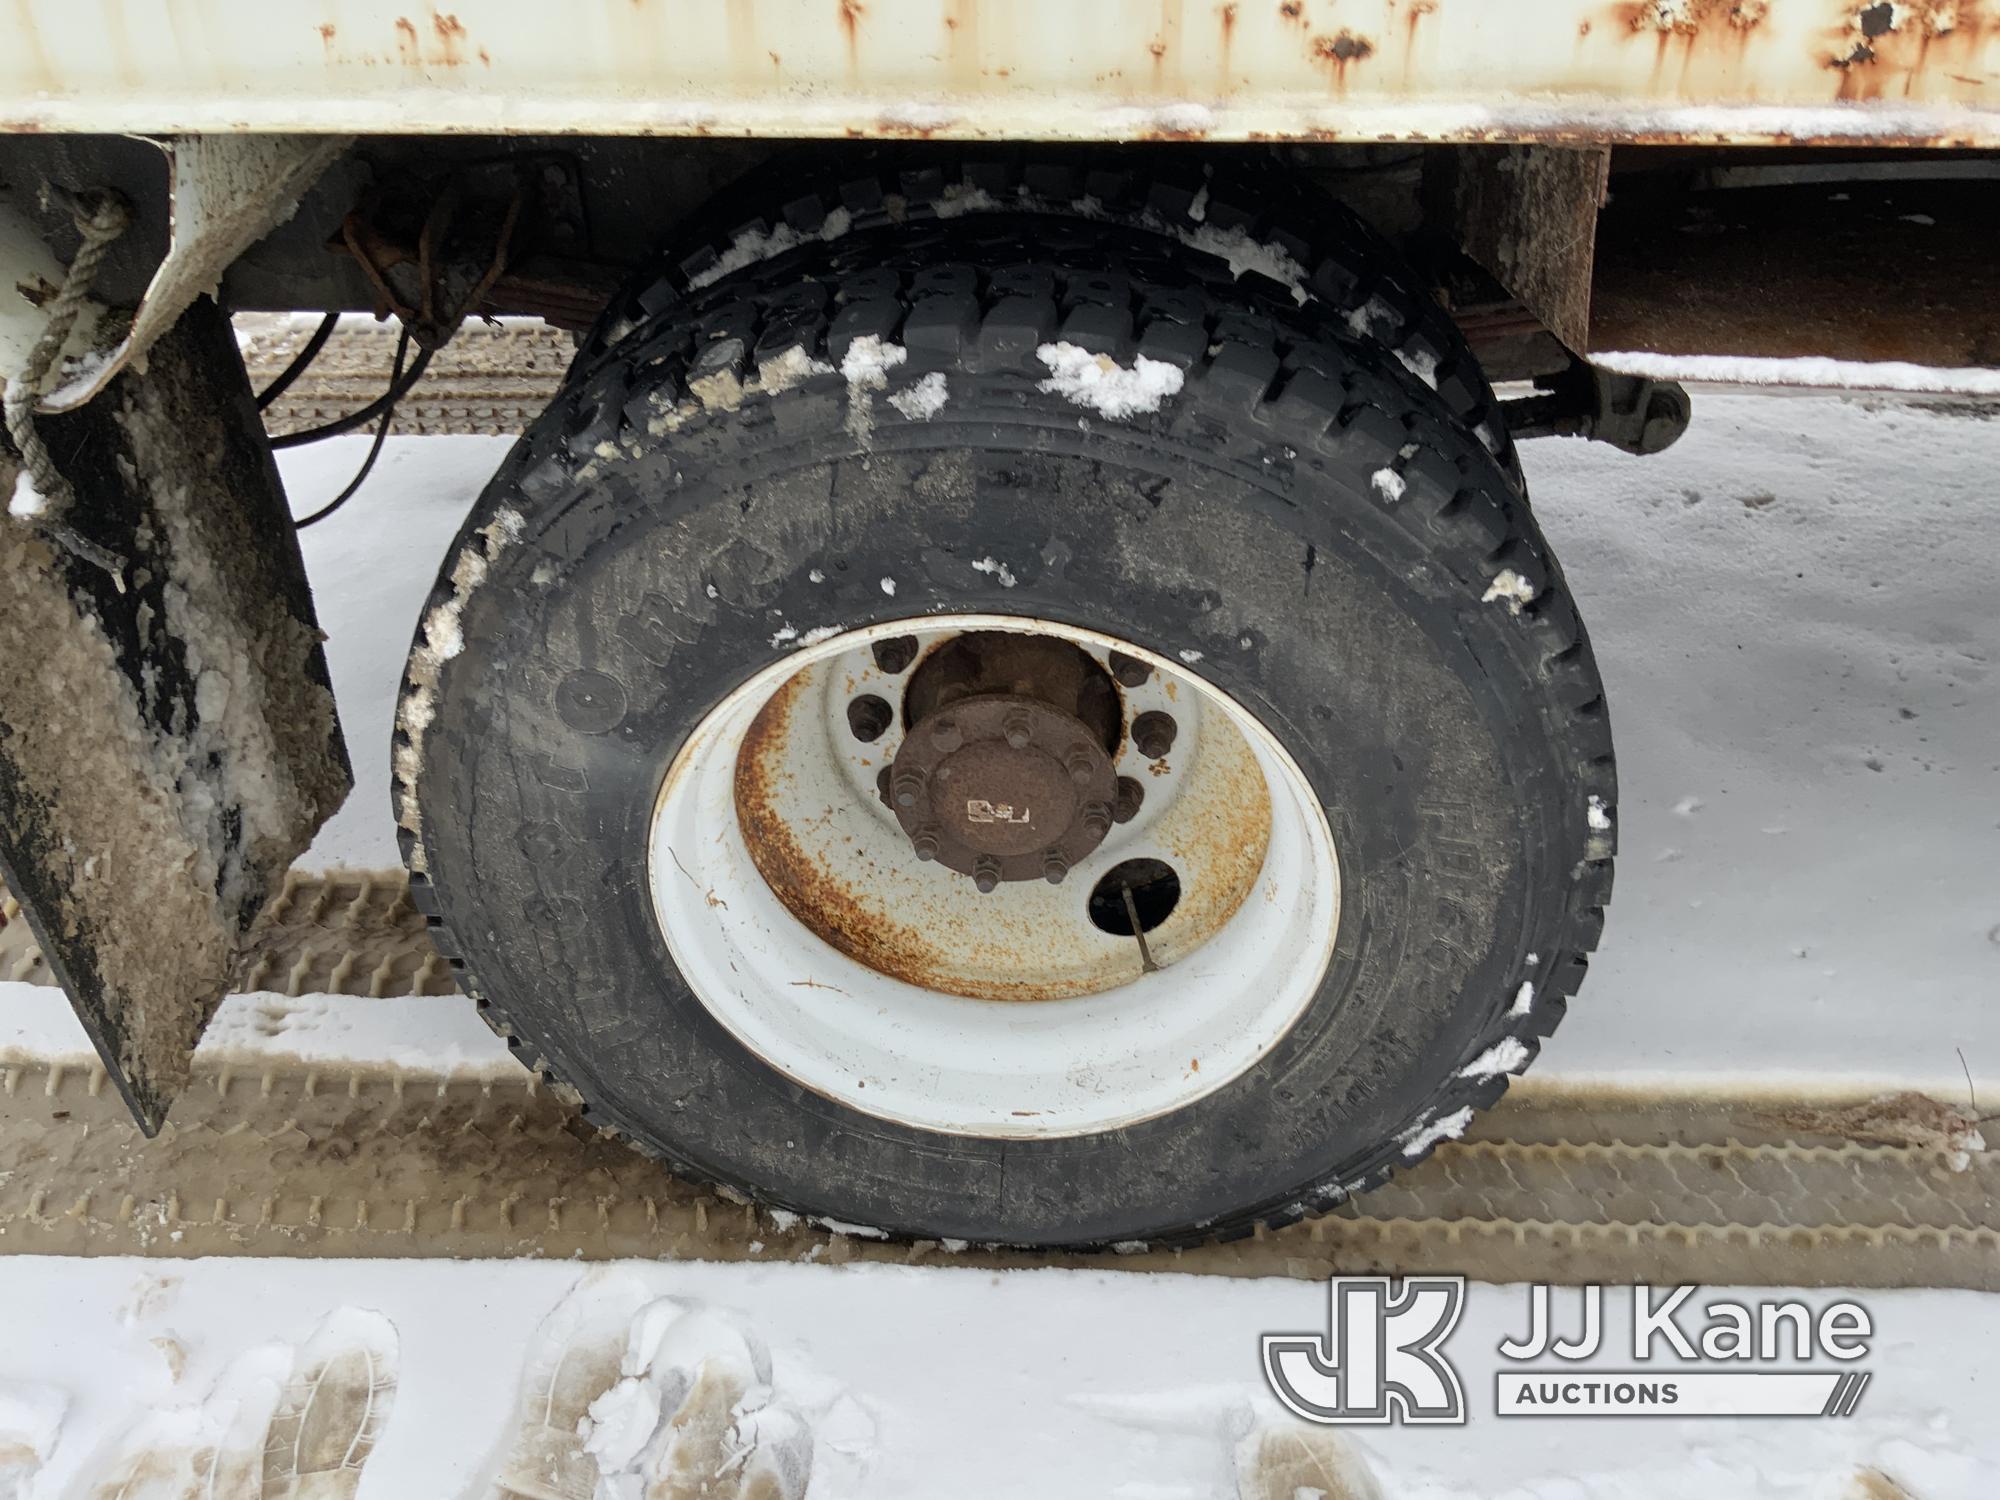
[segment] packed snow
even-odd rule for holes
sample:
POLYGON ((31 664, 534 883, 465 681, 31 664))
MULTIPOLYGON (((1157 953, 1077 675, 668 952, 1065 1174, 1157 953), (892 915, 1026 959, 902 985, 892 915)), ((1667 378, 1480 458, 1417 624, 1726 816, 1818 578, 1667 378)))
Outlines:
POLYGON ((1988 367, 1932 367, 1894 361, 1857 363, 1813 356, 1783 358, 1729 355, 1681 355, 1631 351, 1592 353, 1591 362, 1612 371, 1651 379, 1720 384, 1975 396, 2000 396, 2000 369, 1988 367))
POLYGON ((889 396, 889 404, 910 420, 928 420, 936 416, 944 407, 948 399, 947 378, 944 373, 934 371, 926 374, 912 385, 889 396))
POLYGON ((776 395, 816 375, 833 373, 833 366, 811 356, 800 346, 795 345, 777 356, 760 362, 757 371, 758 386, 765 394, 776 395))
MULTIPOLYGON (((1058 1270, 1003 1273, 935 1267, 380 1261, 157 1261, 24 1257, 0 1281, 0 1423, 14 1390, 61 1416, 22 1500, 91 1495, 145 1434, 191 1430, 178 1413, 255 1386, 250 1375, 312 1364, 300 1348, 325 1324, 319 1354, 392 1348, 394 1390, 355 1489, 324 1487, 363 1500, 485 1499, 576 1439, 579 1421, 623 1471, 599 1498, 666 1449, 648 1396, 623 1382, 652 1383, 663 1409, 702 1410, 682 1393, 683 1377, 709 1367, 721 1392, 741 1383, 743 1351, 768 1348, 768 1373, 719 1416, 774 1475, 766 1494, 791 1500, 1010 1500, 1204 1500, 1267 1499, 1244 1478, 1256 1450, 1312 1432, 1281 1411, 1261 1380, 1260 1334, 1326 1327, 1324 1282, 1058 1270), (694 1317, 705 1324, 670 1349, 671 1329, 694 1317), (597 1412, 590 1401, 616 1385, 624 1392, 597 1412), (794 1467, 809 1449, 810 1477, 799 1486, 794 1467)), ((1840 1421, 1634 1420, 1547 1422, 1495 1418, 1491 1405, 1500 1342, 1526 1330, 1527 1288, 1474 1285, 1448 1346, 1472 1405, 1466 1427, 1361 1427, 1343 1434, 1353 1475, 1397 1500, 1668 1500, 1687 1495, 1844 1500, 1864 1469, 1888 1475, 1918 1500, 1987 1500, 2000 1469, 2000 1434, 1980 1404, 2000 1375, 2000 1298, 1957 1292, 1807 1292, 1812 1305, 1858 1297, 1875 1325, 1874 1380, 1856 1414, 1840 1421)), ((1606 1291, 1604 1326, 1630 1326, 1629 1292, 1606 1291)), ((237 1422, 255 1432, 268 1391, 237 1422)), ((1577 1369, 1618 1368, 1607 1351, 1577 1369)), ((356 1359, 335 1388, 356 1389, 356 1359)))
POLYGON ((1010 588, 1014 587, 1017 581, 1016 576, 1006 564, 990 556, 986 556, 972 561, 970 565, 974 571, 991 577, 1003 587, 1010 588))
POLYGON ((13 517, 24 519, 38 516, 47 511, 49 499, 36 487, 29 471, 24 467, 17 472, 15 484, 8 503, 8 514, 13 517))
POLYGON ((1431 1120, 1420 1122, 1399 1137, 1398 1142, 1405 1156, 1413 1159, 1423 1155, 1442 1142, 1457 1139, 1470 1125, 1475 1113, 1469 1105, 1443 1114, 1431 1120))
POLYGON ((1533 583, 1509 567, 1496 575, 1482 597, 1482 602, 1502 602, 1512 614, 1519 615, 1523 606, 1534 599, 1536 591, 1533 583))
MULTIPOLYGON (((1381 344, 1414 376, 1433 389, 1437 387, 1437 362, 1435 356, 1426 351, 1404 347, 1401 342, 1404 326, 1402 317, 1378 296, 1372 298, 1345 313, 1344 322, 1355 339, 1381 344)), ((1495 446, 1488 440, 1488 448, 1495 446)))
POLYGON ((1460 1070, 1460 1076, 1473 1079, 1482 1079, 1519 1072, 1529 1061, 1530 1055, 1524 1043, 1514 1037, 1507 1037, 1496 1043, 1460 1070))
POLYGON ((1344 314, 1344 321, 1353 337, 1363 340, 1393 341, 1401 331, 1402 320, 1390 306, 1378 297, 1371 297, 1344 314))
POLYGON ((946 187, 932 206, 934 215, 940 219, 952 219, 971 213, 998 210, 1001 206, 987 190, 960 183, 955 183, 946 187))
POLYGON ((848 383, 849 405, 846 425, 856 441, 864 447, 870 446, 873 428, 873 395, 887 388, 890 371, 908 361, 908 349, 871 334, 854 339, 843 356, 839 370, 848 383))
MULTIPOLYGON (((412 646, 405 670, 408 685, 398 704, 395 724, 401 735, 392 761, 400 787, 412 790, 420 783, 426 735, 435 715, 438 681, 444 666, 462 652, 464 642, 459 622, 467 600, 489 571, 494 560, 521 540, 525 523, 519 511, 502 506, 478 530, 479 544, 459 548, 452 564, 449 594, 424 615, 419 639, 412 646)), ((407 791, 397 799, 400 826, 416 837, 410 857, 412 868, 422 870, 425 860, 417 798, 407 791)))
MULTIPOLYGON (((1179 231, 1179 238, 1190 247, 1225 260, 1233 276, 1240 278, 1247 273, 1256 272, 1287 286, 1297 304, 1304 305, 1309 298, 1307 270, 1282 246, 1257 240, 1241 227, 1224 229, 1203 222, 1196 229, 1179 231)), ((1201 217, 1191 211, 1189 217, 1201 217)))
POLYGON ((26 1500, 35 1475, 53 1455, 70 1399, 65 1392, 50 1386, 0 1379, 0 1500, 26 1500))
POLYGON ((818 232, 813 234, 803 233, 784 223, 764 229, 749 229, 738 235, 709 266, 689 278, 690 289, 706 287, 737 271, 779 255, 815 240, 832 241, 847 233, 851 225, 851 215, 845 208, 836 208, 827 214, 818 232))
POLYGON ((1176 365, 1137 355, 1130 367, 1121 365, 1107 355, 1094 353, 1064 341, 1039 345, 1036 357, 1052 372, 1038 387, 1114 420, 1159 410, 1166 399, 1182 390, 1185 373, 1176 365))
POLYGON ((851 386, 871 390, 887 388, 888 372, 907 361, 908 350, 872 334, 856 338, 843 356, 839 371, 851 386))

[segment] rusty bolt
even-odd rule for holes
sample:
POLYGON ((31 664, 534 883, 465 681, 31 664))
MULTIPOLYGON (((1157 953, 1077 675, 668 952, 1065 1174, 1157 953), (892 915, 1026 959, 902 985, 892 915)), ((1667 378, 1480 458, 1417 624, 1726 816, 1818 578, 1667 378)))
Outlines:
POLYGON ((896 806, 910 808, 916 806, 924 790, 926 778, 922 770, 911 768, 896 773, 893 783, 896 806))
POLYGON ((940 841, 937 831, 932 828, 924 828, 915 835, 912 841, 914 853, 919 860, 928 862, 936 858, 940 850, 940 841))
POLYGON ((954 720, 943 717, 932 719, 930 732, 934 742, 941 751, 948 752, 955 750, 963 743, 963 732, 954 720))
POLYGON ((868 694, 853 699, 847 704, 846 713, 851 732, 860 741, 872 743, 885 732, 893 721, 893 711, 888 703, 879 696, 868 694))
POLYGON ((891 675, 900 674, 912 664, 918 652, 918 640, 912 636, 899 636, 876 641, 871 648, 877 668, 891 675))
POLYGON ((1024 712, 1018 710, 1009 714, 1003 722, 1002 731, 1007 744, 1012 748, 1018 750, 1027 748, 1032 738, 1032 725, 1028 715, 1024 712))
POLYGON ((1065 761, 1065 765, 1073 781, 1080 786, 1088 785, 1094 775, 1095 765, 1086 747, 1080 745, 1072 748, 1065 761))
POLYGON ((1113 810, 1113 818, 1119 823, 1129 822, 1139 811, 1144 799, 1144 786, 1134 778, 1121 776, 1118 780, 1116 801, 1113 810))
POLYGON ((1093 802, 1085 807, 1081 816, 1082 827, 1087 834, 1094 839, 1101 839, 1109 830, 1112 819, 1112 810, 1109 805, 1101 802, 1093 802))
POLYGON ((1133 744, 1147 759, 1159 759, 1170 752, 1177 734, 1177 723, 1171 715, 1155 710, 1142 713, 1133 722, 1131 732, 1133 744))
POLYGON ((1115 650, 1109 653, 1109 669, 1116 681, 1123 686, 1133 689, 1142 685, 1151 677, 1152 668, 1142 661, 1115 650))
POLYGON ((1000 871, 997 859, 989 855, 979 857, 975 863, 973 877, 977 889, 983 894, 992 892, 1000 882, 1000 871))
POLYGON ((1043 863, 1043 878, 1051 885, 1061 884, 1069 872, 1069 864, 1059 850, 1052 848, 1046 852, 1043 863))

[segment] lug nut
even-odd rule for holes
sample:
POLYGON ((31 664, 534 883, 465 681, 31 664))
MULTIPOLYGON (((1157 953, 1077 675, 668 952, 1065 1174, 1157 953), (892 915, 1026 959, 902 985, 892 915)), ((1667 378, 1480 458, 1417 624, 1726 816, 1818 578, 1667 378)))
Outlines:
POLYGON ((1022 711, 1017 710, 1008 714, 1003 723, 1002 728, 1003 736, 1010 747, 1017 750, 1026 748, 1032 739, 1032 725, 1028 715, 1022 711))
POLYGON ((1094 764, 1088 752, 1084 747, 1079 746, 1071 750, 1065 762, 1066 767, 1073 781, 1079 785, 1087 785, 1093 776, 1094 764))
POLYGON ((893 783, 896 806, 906 808, 915 807, 920 799, 924 789, 926 778, 921 770, 909 769, 896 773, 893 783))
POLYGON ((1045 854, 1042 868, 1045 881, 1053 886, 1061 884, 1069 872, 1069 864, 1059 851, 1052 849, 1045 854))
POLYGON ((892 769, 886 764, 879 769, 876 783, 879 799, 887 806, 893 806, 891 787, 892 769))
POLYGON ((1144 786, 1134 778, 1122 776, 1118 778, 1116 799, 1113 810, 1114 821, 1122 824, 1130 821, 1141 808, 1144 798, 1144 786))
POLYGON ((918 640, 912 636, 899 636, 874 642, 872 652, 878 670, 892 675, 899 674, 908 668, 914 660, 918 651, 918 640))
POLYGON ((1109 669, 1115 680, 1124 687, 1133 688, 1143 685, 1151 676, 1152 668, 1144 662, 1115 650, 1109 653, 1109 669))
POLYGON ((1106 803, 1094 802, 1085 807, 1081 816, 1082 827, 1089 836, 1095 839, 1101 839, 1109 830, 1112 819, 1112 810, 1106 803))
POLYGON ((940 840, 935 830, 928 828, 918 831, 912 840, 913 850, 917 858, 921 861, 927 862, 935 860, 940 850, 940 840))
POLYGON ((981 856, 975 863, 973 875, 974 884, 982 894, 991 893, 1000 882, 1000 873, 998 861, 991 856, 981 856))
POLYGON ((890 705, 881 697, 870 694, 855 698, 847 704, 846 713, 851 732, 860 741, 873 743, 889 728, 894 716, 890 705))
POLYGON ((930 731, 933 741, 938 749, 947 753, 957 749, 963 744, 963 732, 954 720, 947 718, 939 718, 932 721, 930 731))
POLYGON ((1131 732, 1133 744, 1147 759, 1159 759, 1170 752, 1177 734, 1177 723, 1171 715, 1155 710, 1142 713, 1133 721, 1131 732))

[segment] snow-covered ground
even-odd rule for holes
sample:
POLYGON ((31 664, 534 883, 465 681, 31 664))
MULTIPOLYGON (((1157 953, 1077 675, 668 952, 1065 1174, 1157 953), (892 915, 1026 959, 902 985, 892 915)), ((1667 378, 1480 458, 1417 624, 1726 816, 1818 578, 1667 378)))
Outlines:
POLYGON ((1886 1077, 1958 1098, 1964 1087, 1957 1048, 1983 1083, 2000 1084, 2000 534, 2000 407, 1941 406, 1928 411, 1863 400, 1779 395, 1698 395, 1694 426, 1674 450, 1642 460, 1594 444, 1548 441, 1523 450, 1537 509, 1579 599, 1605 677, 1621 771, 1620 861, 1604 946, 1583 994, 1541 1063, 1553 1073, 1886 1077))
MULTIPOLYGON (((1604 951, 1536 1076, 1784 1088, 1827 1077, 1962 1093, 1959 1054, 2000 1101, 2000 549, 2000 413, 1884 407, 1862 398, 1706 395, 1682 444, 1649 461, 1582 444, 1532 444, 1525 457, 1540 516, 1579 597, 1605 673, 1621 756, 1621 866, 1604 951)), ((634 1308, 661 1296, 711 1309, 700 1347, 769 1345, 769 1371, 743 1399, 771 1436, 813 1434, 811 1500, 1031 1497, 1035 1500, 1216 1500, 1238 1493, 1234 1456, 1247 1432, 1282 1419, 1259 1377, 1257 1335, 1323 1326, 1326 1292, 1311 1283, 1086 1272, 684 1264, 598 1271, 547 1263, 69 1261, 21 1257, 0 1266, 0 1498, 256 1496, 257 1488, 118 1485, 149 1446, 185 1449, 168 1472, 196 1473, 196 1453, 307 1449, 288 1404, 314 1370, 361 1369, 364 1407, 341 1474, 262 1494, 350 1495, 362 1427, 373 1433, 358 1500, 485 1499, 516 1451, 521 1393, 555 1389, 566 1339, 582 1326, 622 1341, 634 1308)), ((1856 1477, 1876 1468, 1918 1500, 1981 1500, 2000 1492, 2000 1299, 1953 1292, 1861 1294, 1878 1326, 1866 1401, 1848 1420, 1496 1419, 1492 1396, 1499 1339, 1523 1327, 1523 1290, 1476 1285, 1452 1344, 1474 1413, 1465 1429, 1365 1429, 1355 1440, 1384 1497, 1555 1499, 1706 1496, 1830 1500, 1889 1495, 1856 1477)), ((445 546, 505 446, 499 439, 393 440, 374 479, 343 514, 304 537, 360 790, 314 845, 311 861, 378 869, 397 862, 386 795, 389 722, 409 631, 445 546)), ((327 1001, 307 1042, 341 1055, 504 1057, 456 1000, 327 1001)), ((0 995, 0 1044, 82 1048, 55 992, 8 985, 0 995)), ((365 445, 357 438, 284 455, 286 476, 301 511, 340 487, 365 445)), ((597 1436, 636 1465, 661 1442, 646 1365, 597 1436)))
MULTIPOLYGON (((268 1403, 242 1397, 245 1371, 283 1382, 296 1346, 324 1323, 361 1325, 381 1395, 358 1500, 486 1500, 519 1453, 524 1405, 548 1412, 553 1354, 584 1364, 593 1336, 620 1351, 646 1308, 662 1297, 710 1314, 698 1347, 714 1349, 718 1322, 768 1349, 768 1389, 750 1397, 812 1434, 811 1500, 1235 1500, 1237 1451, 1257 1428, 1296 1428, 1261 1383, 1259 1335, 1324 1327, 1326 1288, 1318 1283, 1089 1272, 683 1264, 593 1269, 551 1263, 66 1261, 7 1261, 0 1279, 0 1495, 6 1495, 6 1412, 67 1407, 49 1460, 28 1496, 194 1500, 199 1490, 88 1488, 118 1474, 149 1433, 184 1443, 218 1384, 252 1414, 231 1424, 211 1401, 207 1426, 260 1429, 268 1403)), ((2000 1299, 1968 1293, 1858 1293, 1874 1320, 1873 1378, 1856 1415, 1844 1419, 1496 1418, 1492 1404, 1500 1341, 1527 1331, 1525 1288, 1475 1286, 1449 1344, 1472 1414, 1465 1427, 1348 1429, 1381 1495, 1393 1500, 1891 1500, 1899 1492, 1856 1487, 1861 1470, 1885 1473, 1915 1500, 1989 1500, 2000 1484, 2000 1427, 1991 1421, 1992 1390, 2000 1378, 2000 1299)), ((1625 1297, 1606 1297, 1606 1328, 1630 1324, 1625 1297)), ((1632 1369, 1622 1350, 1586 1368, 1632 1369)), ((328 1487, 298 1491, 301 1500, 351 1492, 328 1487)), ((1577 1314, 1565 1305, 1559 1327, 1573 1333, 1577 1314)))

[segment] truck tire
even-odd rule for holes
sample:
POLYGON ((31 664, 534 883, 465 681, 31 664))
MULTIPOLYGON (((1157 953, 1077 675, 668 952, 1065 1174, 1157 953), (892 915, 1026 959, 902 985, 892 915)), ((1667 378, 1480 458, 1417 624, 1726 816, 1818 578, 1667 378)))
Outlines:
POLYGON ((784 152, 726 188, 680 234, 655 267, 614 300, 582 347, 580 363, 592 365, 649 316, 774 248, 885 226, 992 215, 1014 225, 1038 217, 1111 224, 1171 239, 1228 264, 1234 275, 1276 296, 1331 312, 1334 336, 1359 338, 1387 349, 1428 385, 1520 487, 1519 457, 1490 383, 1429 282, 1361 217, 1322 191, 1298 167, 1265 150, 1212 152, 1206 163, 1174 148, 950 147, 904 144, 844 149, 830 162, 823 146, 784 152))
POLYGON ((1581 980, 1609 896, 1616 788, 1602 691, 1583 629, 1519 491, 1433 390, 1380 348, 1334 336, 1324 311, 1248 288, 1210 257, 1115 224, 982 217, 862 230, 748 265, 638 327, 563 391, 475 506, 420 620, 398 715, 395 792, 414 897, 490 1022, 587 1112, 679 1170, 785 1211, 904 1236, 1031 1245, 1184 1243, 1322 1212, 1461 1131, 1532 1057, 1581 980))

